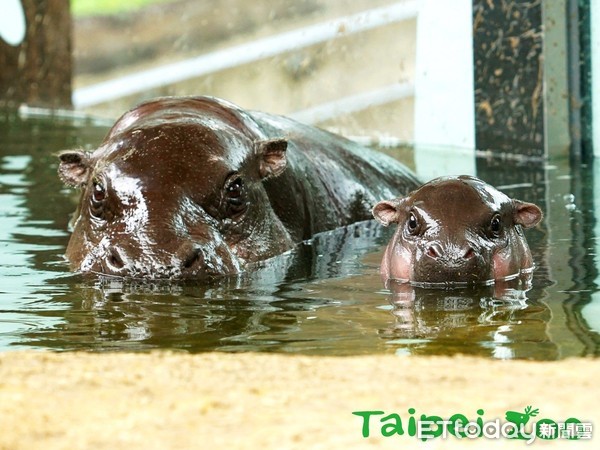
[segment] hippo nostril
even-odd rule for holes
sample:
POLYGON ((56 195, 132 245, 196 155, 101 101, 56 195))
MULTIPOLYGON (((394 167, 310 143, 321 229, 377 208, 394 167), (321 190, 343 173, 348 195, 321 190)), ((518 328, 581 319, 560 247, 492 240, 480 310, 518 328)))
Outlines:
POLYGON ((443 251, 439 244, 433 244, 428 248, 427 253, 427 255, 432 258, 436 259, 443 255, 443 251))
POLYGON ((474 257, 475 257, 475 253, 473 249, 472 248, 468 248, 468 250, 464 253, 463 258, 466 260, 470 259, 474 257))
POLYGON ((120 270, 118 269, 122 269, 125 265, 124 261, 119 253, 115 248, 111 248, 107 259, 109 265, 115 269, 120 270))
POLYGON ((191 250, 185 258, 183 258, 182 264, 182 268, 188 270, 197 265, 201 264, 203 260, 203 255, 200 249, 196 248, 191 250))

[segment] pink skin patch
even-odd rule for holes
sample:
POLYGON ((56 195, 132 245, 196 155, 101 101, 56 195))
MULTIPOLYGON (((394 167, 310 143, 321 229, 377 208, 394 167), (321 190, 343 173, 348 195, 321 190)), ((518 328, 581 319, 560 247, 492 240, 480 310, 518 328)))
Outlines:
POLYGON ((494 254, 492 258, 492 262, 493 278, 496 280, 503 279, 512 275, 518 274, 519 268, 515 266, 514 262, 514 258, 506 252, 502 251, 494 254))
POLYGON ((533 269, 533 259, 530 250, 523 237, 518 235, 513 231, 509 237, 510 245, 494 253, 492 260, 492 274, 495 280, 500 280, 520 275, 522 271, 533 269))
POLYGON ((495 280, 500 280, 520 275, 522 270, 532 269, 533 263, 530 251, 521 241, 517 240, 518 247, 510 246, 495 253, 492 258, 492 264, 493 276, 495 280))
POLYGON ((412 255, 410 251, 398 243, 395 236, 387 247, 384 254, 380 271, 382 279, 385 283, 389 279, 405 280, 406 281, 410 280, 412 276, 412 255))

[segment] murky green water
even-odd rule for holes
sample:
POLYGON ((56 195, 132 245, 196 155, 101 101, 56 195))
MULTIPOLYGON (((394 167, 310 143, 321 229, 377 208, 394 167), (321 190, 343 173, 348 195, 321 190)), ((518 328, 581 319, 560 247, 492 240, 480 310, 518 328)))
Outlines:
POLYGON ((480 159, 476 162, 478 175, 513 196, 539 203, 547 214, 543 227, 527 233, 538 266, 531 290, 496 292, 491 288, 478 291, 450 290, 415 290, 411 302, 401 301, 382 287, 378 274, 379 259, 390 232, 371 222, 321 235, 248 276, 201 285, 190 283, 122 283, 112 280, 87 279, 70 273, 62 257, 69 236, 67 223, 77 201, 73 191, 63 188, 56 175, 56 150, 97 145, 107 131, 105 126, 83 121, 29 119, 4 115, 0 121, 0 351, 21 348, 64 350, 146 350, 158 348, 191 351, 263 351, 331 355, 386 353, 409 354, 469 354, 501 358, 559 359, 570 356, 599 354, 600 300, 598 290, 596 210, 600 207, 600 194, 596 192, 593 166, 570 168, 567 161, 538 164, 480 159))

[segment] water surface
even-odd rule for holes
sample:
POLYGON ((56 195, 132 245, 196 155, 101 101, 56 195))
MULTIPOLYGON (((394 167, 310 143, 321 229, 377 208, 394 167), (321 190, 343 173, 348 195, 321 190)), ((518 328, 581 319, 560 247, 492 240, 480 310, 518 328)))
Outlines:
POLYGON ((88 120, 27 118, 7 113, 0 118, 0 350, 24 348, 97 351, 171 349, 193 352, 214 351, 261 351, 329 355, 346 355, 383 353, 433 355, 470 354, 504 359, 517 358, 548 360, 599 354, 600 306, 598 291, 596 211, 598 207, 593 167, 561 161, 523 162, 481 158, 477 163, 478 176, 503 189, 509 195, 540 204, 547 216, 542 226, 527 233, 537 265, 531 289, 433 290, 415 289, 407 303, 382 286, 377 270, 383 248, 392 233, 371 221, 323 234, 270 262, 254 273, 204 284, 186 283, 147 283, 83 277, 70 273, 62 255, 69 237, 68 222, 77 202, 77 193, 62 186, 56 175, 56 151, 68 148, 90 148, 100 142, 108 126, 88 120))

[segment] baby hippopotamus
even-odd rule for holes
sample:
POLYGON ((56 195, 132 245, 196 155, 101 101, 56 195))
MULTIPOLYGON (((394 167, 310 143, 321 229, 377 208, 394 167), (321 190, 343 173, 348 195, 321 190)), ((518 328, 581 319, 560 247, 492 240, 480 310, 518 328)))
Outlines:
POLYGON ((451 176, 434 179, 404 197, 377 203, 373 209, 374 218, 385 226, 395 223, 398 227, 385 251, 381 267, 381 277, 386 284, 390 279, 406 281, 419 285, 432 286, 438 284, 487 284, 516 277, 533 269, 532 256, 522 229, 533 227, 542 220, 543 214, 538 206, 511 198, 479 179, 471 176, 451 176))
POLYGON ((336 135, 280 116, 245 110, 229 102, 211 97, 196 96, 158 98, 138 105, 118 119, 100 146, 93 151, 70 150, 60 153, 59 174, 64 183, 81 190, 80 202, 72 222, 73 232, 65 254, 73 270, 128 278, 161 279, 199 279, 248 271, 256 263, 288 251, 297 243, 318 233, 371 218, 371 205, 398 192, 407 193, 419 185, 414 175, 404 166, 391 158, 336 135))

